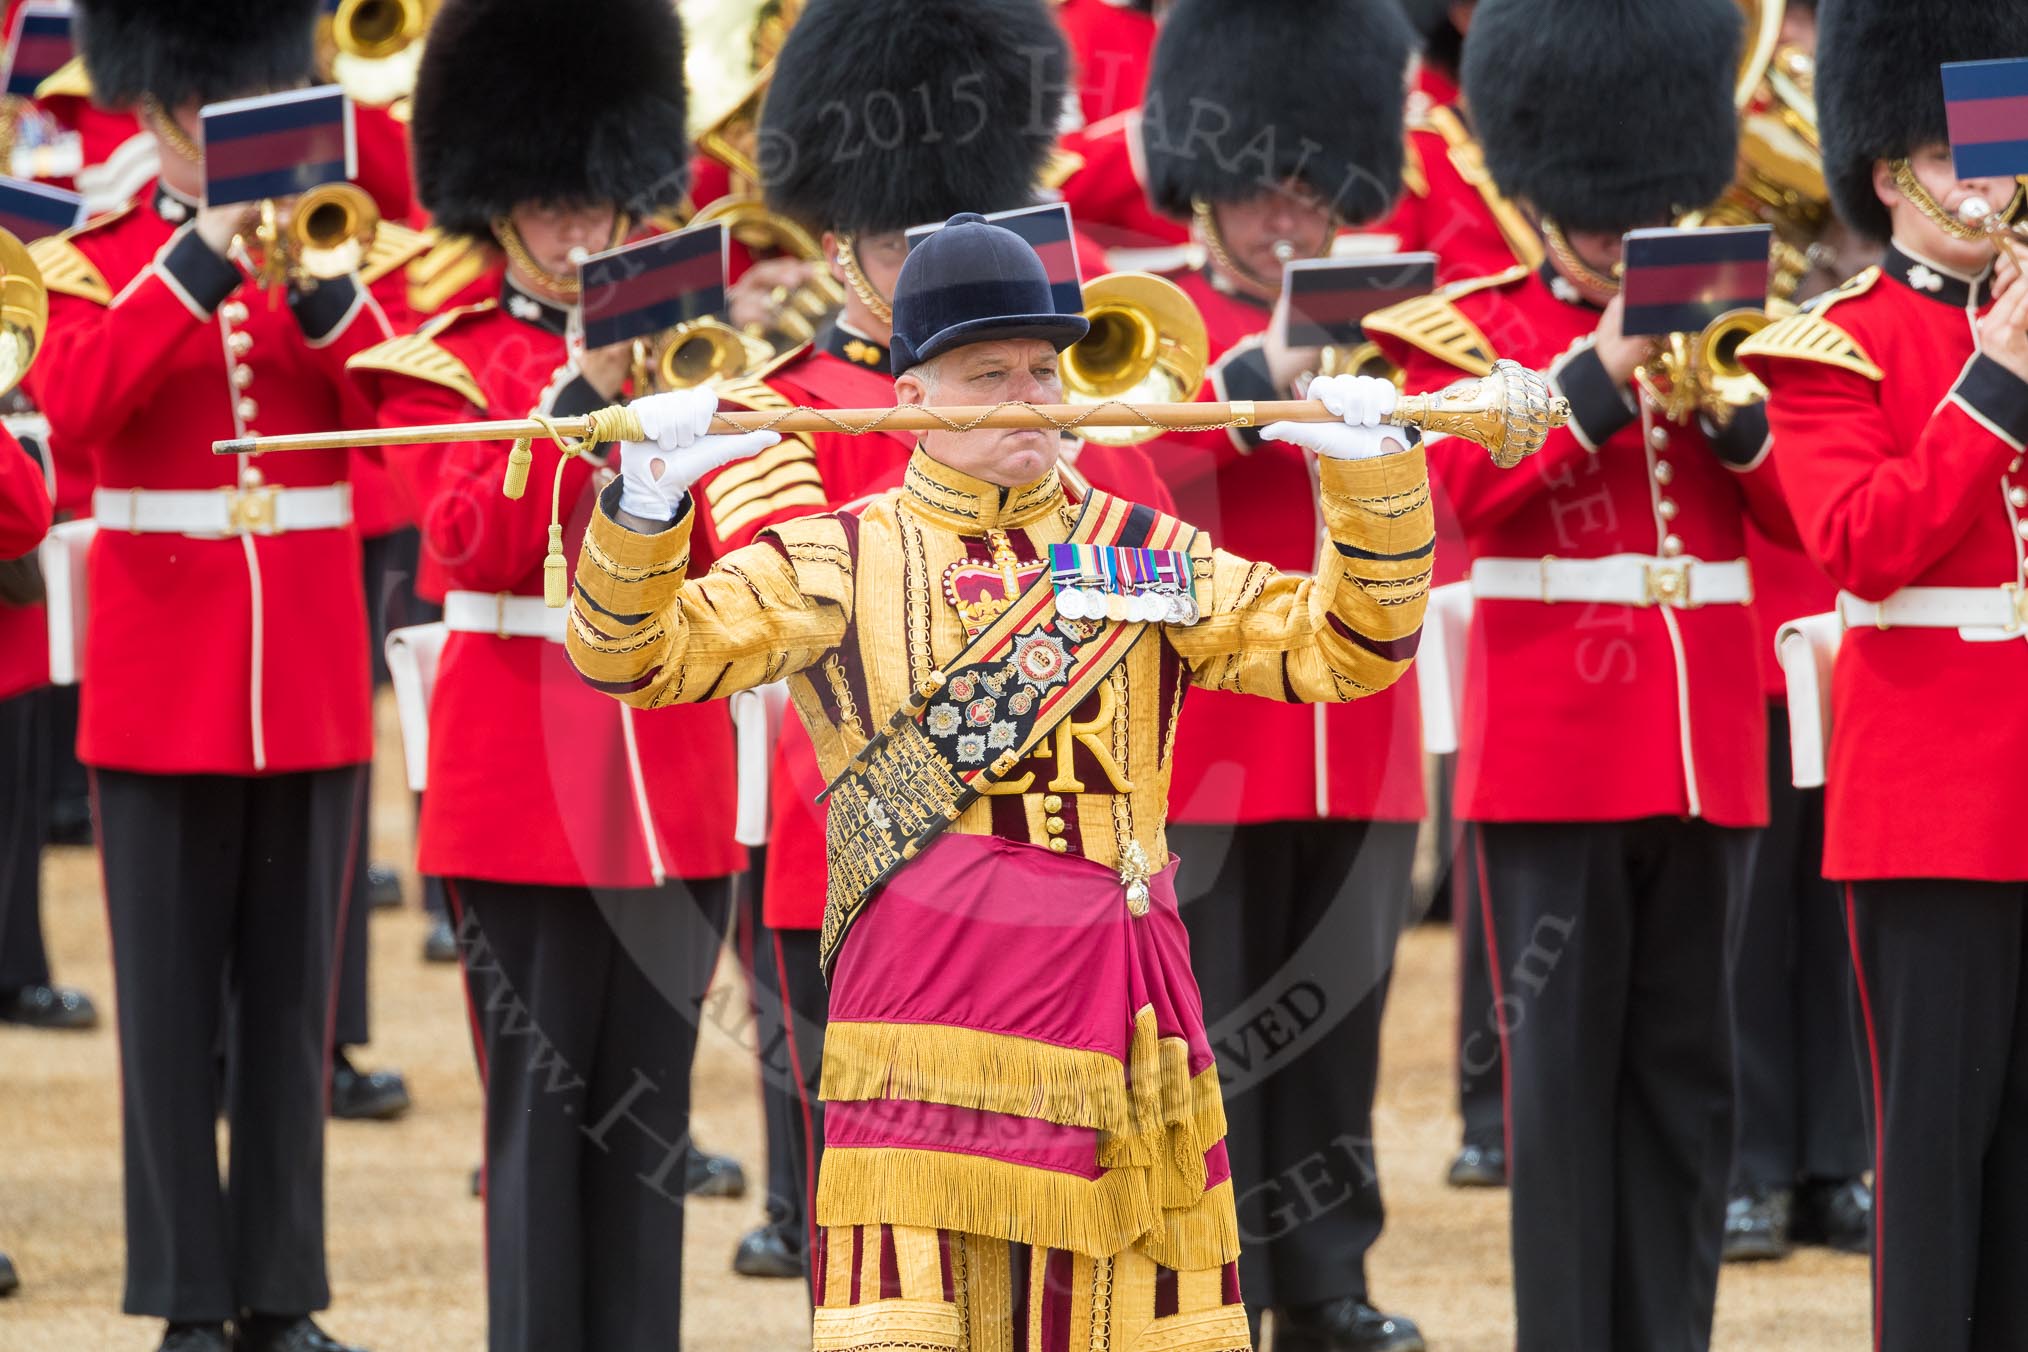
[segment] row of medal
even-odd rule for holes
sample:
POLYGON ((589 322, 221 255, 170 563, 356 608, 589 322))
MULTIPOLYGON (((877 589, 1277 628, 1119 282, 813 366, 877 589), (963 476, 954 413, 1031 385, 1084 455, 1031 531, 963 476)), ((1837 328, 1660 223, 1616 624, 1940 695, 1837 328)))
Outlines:
POLYGON ((1051 544, 1050 565, 1058 614, 1070 620, 1106 620, 1154 623, 1191 624, 1200 619, 1189 556, 1180 551, 1073 544, 1051 544))

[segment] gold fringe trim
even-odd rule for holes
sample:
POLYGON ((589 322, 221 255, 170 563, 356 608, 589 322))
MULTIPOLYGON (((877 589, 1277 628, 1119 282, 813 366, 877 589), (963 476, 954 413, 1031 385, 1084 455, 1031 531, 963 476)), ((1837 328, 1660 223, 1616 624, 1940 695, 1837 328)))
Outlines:
POLYGON ((825 1152, 818 1185, 817 1220, 824 1226, 892 1224, 942 1228, 1099 1257, 1111 1257, 1139 1243, 1158 1263, 1179 1269, 1216 1267, 1236 1258, 1240 1246, 1230 1181, 1207 1191, 1188 1209, 1165 1212, 1150 1199, 1148 1171, 1132 1168, 1108 1170, 1095 1180, 1001 1160, 949 1152, 893 1148, 833 1147, 825 1152))
MULTIPOLYGON (((826 1029, 820 1093, 825 1101, 903 1100, 977 1109, 1117 1133, 1129 1124, 1127 1075, 1120 1061, 1105 1052, 1068 1048, 1003 1034, 937 1024, 849 1022, 833 1022, 826 1029)), ((1153 1039, 1153 1011, 1144 1011, 1149 1039, 1153 1039)))

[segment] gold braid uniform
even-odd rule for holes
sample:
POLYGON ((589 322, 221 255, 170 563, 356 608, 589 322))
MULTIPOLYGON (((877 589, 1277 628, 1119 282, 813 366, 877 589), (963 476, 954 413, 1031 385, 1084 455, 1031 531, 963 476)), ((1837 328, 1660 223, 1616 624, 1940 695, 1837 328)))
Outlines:
MULTIPOLYGON (((1429 584, 1434 535, 1421 449, 1355 462, 1321 459, 1319 499, 1327 532, 1313 577, 1293 575, 1217 550, 1201 532, 1104 494, 1070 500, 1056 475, 1007 491, 952 470, 917 449, 901 486, 855 509, 775 526, 698 578, 688 577, 693 506, 659 533, 636 533, 613 520, 619 486, 608 488, 584 538, 568 628, 568 652, 587 682, 641 708, 707 700, 786 678, 827 780, 838 777, 901 709, 953 719, 971 695, 951 661, 1016 601, 1047 595, 1050 544, 1130 538, 1186 553, 1201 620, 1144 625, 1115 666, 1021 756, 1004 749, 982 794, 957 804, 944 831, 883 881, 865 878, 863 840, 836 831, 840 798, 832 798, 830 943, 837 954, 822 1086, 828 1129, 816 1210, 826 1237, 866 1261, 859 1229, 887 1244, 911 1227, 1195 1274, 1229 1265, 1239 1250, 1218 1086, 1174 898, 1165 832, 1170 741, 1191 685, 1299 702, 1349 701, 1388 687, 1411 661, 1429 584), (912 882, 937 877, 936 898, 911 893, 912 882), (1086 1019, 1065 1032, 1062 1009, 1086 1019)), ((861 1347, 872 1296, 855 1276, 851 1293, 820 1287, 820 1345, 861 1347), (824 1345, 824 1315, 836 1306, 840 1341, 824 1345)), ((1187 1289, 1232 1294, 1201 1340, 1162 1344, 1180 1349, 1245 1346, 1235 1286, 1192 1279, 1187 1289)), ((843 1274, 857 1270, 834 1250, 823 1260, 843 1274)))

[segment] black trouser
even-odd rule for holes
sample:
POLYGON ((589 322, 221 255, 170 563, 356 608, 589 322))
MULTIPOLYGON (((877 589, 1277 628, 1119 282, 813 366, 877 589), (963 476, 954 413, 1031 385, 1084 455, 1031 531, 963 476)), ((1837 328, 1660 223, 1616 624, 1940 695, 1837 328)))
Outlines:
POLYGON ((479 1028, 486 1092, 486 1212, 489 1348, 496 1352, 665 1352, 680 1345, 681 1276, 691 1069, 700 1018, 726 919, 728 879, 672 881, 662 888, 605 892, 470 880, 450 881, 469 993, 479 1028))
POLYGON ((1875 1224, 1876 1342, 1881 1352, 1991 1352, 2019 1348, 2028 1332, 2028 1083, 2028 885, 1942 880, 1895 880, 1850 883, 1848 903, 1869 1044, 1878 1135, 1875 1224))
POLYGON ((1458 1096, 1463 1144, 1483 1148, 1503 1148, 1505 1134, 1504 1069, 1501 1029, 1501 1006, 1495 993, 1489 961, 1484 911, 1480 904, 1477 851, 1472 823, 1461 823, 1459 857, 1452 874, 1453 918, 1458 958, 1458 1096))
MULTIPOLYGON (((388 680, 383 643, 390 629, 431 622, 441 616, 441 609, 419 599, 414 592, 420 546, 419 531, 405 526, 388 534, 362 539, 362 567, 368 616, 368 647, 371 678, 376 687, 388 680)), ((334 1045, 341 1048, 363 1045, 370 1040, 369 995, 369 862, 371 785, 370 770, 359 792, 360 828, 356 835, 353 890, 340 951, 334 1045)), ((444 913, 441 880, 425 879, 425 907, 435 913, 444 913)))
MULTIPOLYGON (((753 864, 742 880, 742 954, 751 984, 767 1150, 767 1221, 796 1251, 807 1256, 810 1249, 816 1171, 822 1150, 822 1105, 818 1092, 828 995, 817 959, 817 931, 773 929, 763 919, 762 880, 765 876, 765 850, 749 850, 753 864)), ((806 1263, 806 1275, 814 1292, 814 1275, 806 1263)))
POLYGON ((1649 818, 1630 822, 1478 824, 1493 970, 1506 1034, 1512 1246, 1519 1352, 1680 1352, 1709 1346, 1732 1140, 1731 1067, 1723 953, 1728 909, 1741 887, 1749 833, 1682 819, 1649 818))
POLYGON ((1385 1222, 1371 1133, 1382 1012, 1397 939, 1409 916, 1414 823, 1306 821, 1230 826, 1171 826, 1168 843, 1181 860, 1177 890, 1226 1098, 1230 1154, 1241 1233, 1241 1283, 1249 1307, 1287 1308, 1367 1293, 1364 1258, 1385 1222))
POLYGON ((127 1250, 126 1312, 184 1321, 219 1321, 246 1309, 279 1314, 305 1313, 329 1304, 324 1255, 323 1163, 328 1041, 335 939, 349 882, 351 805, 359 772, 349 769, 261 777, 152 775, 100 770, 95 774, 101 848, 112 940, 121 1054, 127 1250), (218 1050, 224 1039, 235 1072, 224 1097, 231 1138, 228 1177, 222 1185, 216 1159, 216 1123, 220 1100, 218 1050))
POLYGON ((43 938, 40 914, 40 859, 49 828, 50 806, 51 744, 46 691, 36 689, 0 702, 0 846, 0 996, 30 986, 48 984, 51 978, 43 938))
POLYGON ((1736 1154, 1731 1178, 1734 1192, 1793 1186, 1801 1181, 1857 1178, 1869 1165, 1863 1090, 1864 1059, 1841 890, 1822 877, 1824 796, 1822 790, 1797 790, 1791 782, 1786 710, 1771 709, 1769 780, 1772 821, 1753 843, 1743 905, 1736 909, 1729 953, 1737 1106, 1736 1154))

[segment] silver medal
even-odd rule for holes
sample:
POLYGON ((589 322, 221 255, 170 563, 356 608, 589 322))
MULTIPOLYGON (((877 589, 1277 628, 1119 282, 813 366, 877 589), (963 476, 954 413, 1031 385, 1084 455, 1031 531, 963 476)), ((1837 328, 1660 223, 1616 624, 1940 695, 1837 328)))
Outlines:
POLYGON ((1062 617, 1073 620, 1081 620, 1087 618, 1084 607, 1084 598, 1076 588, 1068 587, 1057 590, 1056 602, 1057 610, 1062 617))

